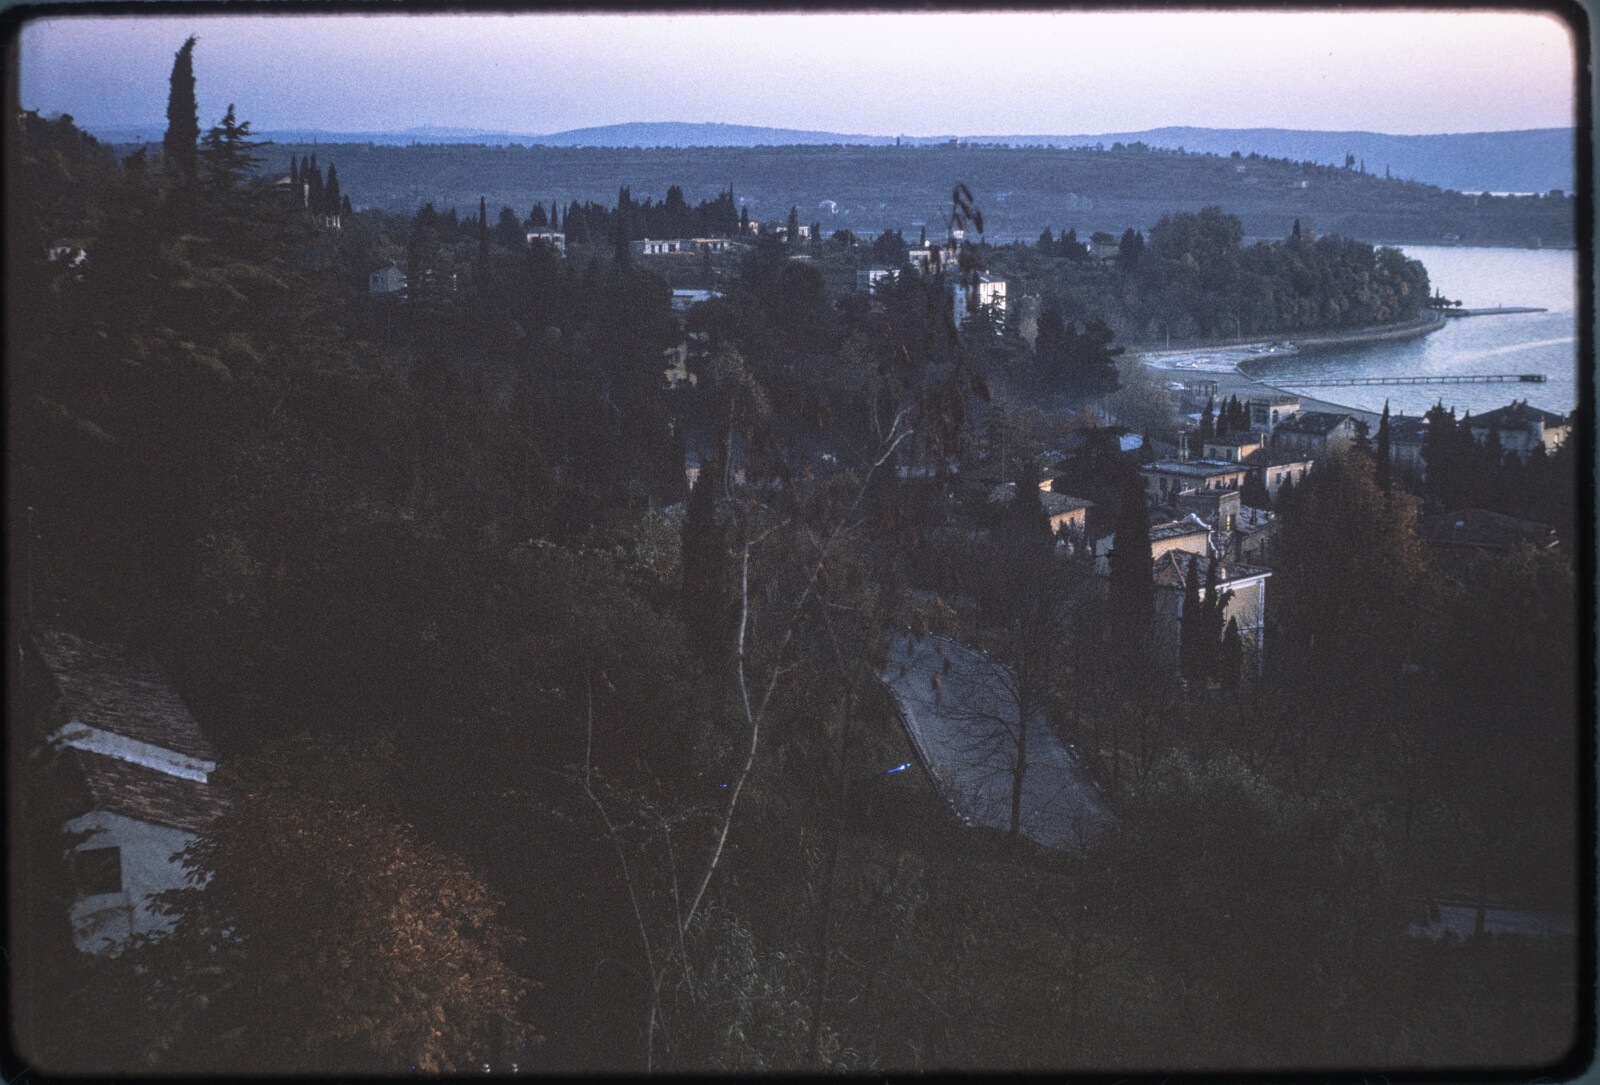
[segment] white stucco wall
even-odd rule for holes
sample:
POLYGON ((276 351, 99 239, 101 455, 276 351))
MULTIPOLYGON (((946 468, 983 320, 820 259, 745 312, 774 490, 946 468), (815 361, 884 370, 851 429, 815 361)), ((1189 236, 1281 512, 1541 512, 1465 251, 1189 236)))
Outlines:
POLYGON ((197 838, 193 832, 144 822, 123 815, 96 810, 69 821, 66 829, 90 834, 73 850, 118 847, 121 853, 122 891, 96 895, 76 900, 70 910, 75 943, 81 951, 97 952, 122 944, 133 934, 162 932, 171 928, 172 919, 152 912, 151 899, 155 894, 188 885, 183 868, 173 856, 197 838))

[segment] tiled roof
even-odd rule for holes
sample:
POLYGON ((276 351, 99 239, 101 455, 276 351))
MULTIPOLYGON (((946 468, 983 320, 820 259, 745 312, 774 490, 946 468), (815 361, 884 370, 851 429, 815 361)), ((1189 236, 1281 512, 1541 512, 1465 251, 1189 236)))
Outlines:
POLYGON ((1469 425, 1502 428, 1521 427, 1533 422, 1538 422, 1547 427, 1566 426, 1567 420, 1564 416, 1533 408, 1525 401, 1514 401, 1508 405, 1465 420, 1469 425))
POLYGON ((1422 535, 1434 545, 1508 549, 1523 543, 1546 550, 1556 545, 1557 537, 1554 527, 1543 523, 1519 519, 1483 509, 1472 508, 1453 511, 1427 518, 1420 525, 1422 535))
POLYGON ((1205 438, 1203 443, 1209 446, 1236 447, 1251 444, 1260 444, 1262 437, 1258 434, 1252 433, 1226 433, 1205 438))
POLYGON ((40 632, 34 638, 39 654, 55 681, 70 713, 85 725, 199 759, 217 761, 217 753, 159 665, 147 657, 132 656, 121 646, 100 644, 69 633, 40 632))
MULTIPOLYGON (((1155 559, 1153 573, 1156 586, 1180 591, 1186 589, 1186 579, 1192 561, 1198 560, 1198 571, 1202 588, 1208 575, 1211 558, 1178 551, 1169 551, 1155 559)), ((1269 569, 1223 560, 1218 569, 1218 588, 1225 588, 1233 582, 1255 576, 1270 575, 1269 569)))
POLYGON ((93 807, 142 821, 197 832, 201 831, 226 806, 220 788, 208 783, 180 777, 102 754, 76 749, 71 752, 81 766, 93 807))
POLYGON ((1054 516, 1059 515, 1080 509, 1085 509, 1095 506, 1093 501, 1050 491, 1041 491, 1041 501, 1047 515, 1054 516))
POLYGON ((1165 460, 1139 467, 1141 472, 1175 475, 1185 475, 1204 478, 1239 473, 1247 470, 1247 466, 1237 463, 1220 461, 1192 460, 1182 463, 1170 460, 1165 460))
POLYGON ((1152 524, 1150 528, 1150 541, 1156 542, 1198 534, 1209 534, 1209 528, 1187 517, 1165 523, 1152 524))
POLYGON ((1324 436, 1352 417, 1347 414, 1328 412, 1302 412, 1278 424, 1277 432, 1297 432, 1324 436))
POLYGON ((1426 418, 1414 416, 1397 416, 1390 419, 1390 443, 1422 444, 1428 432, 1426 418))

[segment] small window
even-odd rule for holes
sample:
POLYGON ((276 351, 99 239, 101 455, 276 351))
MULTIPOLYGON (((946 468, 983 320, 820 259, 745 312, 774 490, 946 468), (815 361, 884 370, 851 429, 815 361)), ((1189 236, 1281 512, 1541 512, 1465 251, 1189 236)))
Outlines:
POLYGON ((78 850, 70 853, 73 881, 80 897, 85 897, 122 892, 122 876, 119 847, 109 847, 78 850))

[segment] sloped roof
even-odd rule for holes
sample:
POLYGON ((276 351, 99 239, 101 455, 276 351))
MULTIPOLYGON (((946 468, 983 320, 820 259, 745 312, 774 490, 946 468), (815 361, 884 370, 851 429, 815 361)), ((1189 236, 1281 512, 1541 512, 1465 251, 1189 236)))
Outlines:
POLYGON ((1296 432, 1322 436, 1326 436, 1342 423, 1353 418, 1348 414, 1329 412, 1302 412, 1279 423, 1275 432, 1296 432))
POLYGON ((1564 416, 1531 407, 1524 399, 1464 420, 1467 425, 1500 428, 1518 428, 1537 421, 1546 427, 1566 426, 1567 420, 1564 416))
POLYGON ((1095 503, 1090 500, 1071 496, 1051 491, 1041 491, 1040 498, 1047 515, 1054 516, 1078 510, 1093 507, 1095 503))
POLYGON ((1156 542, 1198 534, 1209 534, 1209 528, 1187 517, 1164 523, 1152 524, 1149 531, 1150 541, 1156 542))
POLYGON ((225 802, 220 788, 208 783, 173 775, 106 755, 73 748, 71 752, 81 767, 91 807, 142 821, 200 833, 223 809, 225 802))
POLYGON ((1253 432, 1243 433, 1233 433, 1229 432, 1204 438, 1203 444, 1225 447, 1237 447, 1252 444, 1260 444, 1263 440, 1262 435, 1253 432))
POLYGON ((1420 526, 1422 536, 1435 545, 1503 549, 1525 544, 1541 549, 1549 549, 1557 544, 1556 530, 1548 524, 1520 519, 1483 509, 1468 508, 1426 518, 1420 526))
POLYGON ((1390 421, 1390 444, 1400 443, 1421 445, 1429 432, 1426 418, 1417 416, 1393 416, 1390 421))
MULTIPOLYGON (((1153 573, 1156 587, 1181 591, 1186 588, 1188 572, 1192 561, 1198 561, 1198 574, 1201 578, 1200 585, 1204 586, 1212 558, 1178 551, 1168 551, 1155 559, 1153 573)), ((1269 569, 1223 560, 1218 567, 1218 588, 1225 588, 1231 583, 1254 576, 1272 575, 1269 569)))
POLYGON ((216 751, 159 665, 151 658, 129 654, 122 646, 102 644, 66 632, 39 632, 34 637, 38 652, 53 678, 69 712, 85 725, 195 758, 217 761, 216 751))

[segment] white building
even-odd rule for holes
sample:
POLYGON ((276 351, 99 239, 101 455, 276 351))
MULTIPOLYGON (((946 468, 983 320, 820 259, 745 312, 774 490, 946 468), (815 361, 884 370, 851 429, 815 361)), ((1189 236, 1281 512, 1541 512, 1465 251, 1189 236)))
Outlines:
POLYGON ((893 284, 895 277, 894 269, 881 265, 875 265, 860 269, 856 273, 856 287, 858 292, 867 293, 874 293, 881 287, 886 287, 893 284))
POLYGON ((1006 308, 1006 281, 992 274, 980 272, 975 286, 957 281, 950 286, 950 293, 953 307, 952 313, 956 326, 960 328, 970 311, 970 300, 975 289, 976 307, 989 309, 997 319, 1003 318, 1006 308))
POLYGON ((391 261, 387 265, 372 272, 369 276, 369 292, 373 294, 386 294, 402 292, 406 287, 406 274, 395 262, 391 261))
POLYGON ((555 255, 566 256, 566 238, 564 232, 551 230, 531 230, 526 233, 526 243, 530 246, 536 242, 542 243, 548 246, 555 255))
POLYGON ((69 910, 75 944, 82 951, 99 952, 120 947, 135 935, 160 933, 170 928, 172 919, 153 910, 154 895, 189 884, 187 873, 174 856, 194 841, 223 807, 223 797, 209 779, 217 764, 217 753, 159 666, 118 646, 96 643, 69 633, 44 633, 34 636, 36 658, 50 678, 62 722, 49 737, 72 775, 73 807, 79 811, 64 824, 69 833, 86 835, 67 853, 77 895, 69 910))

